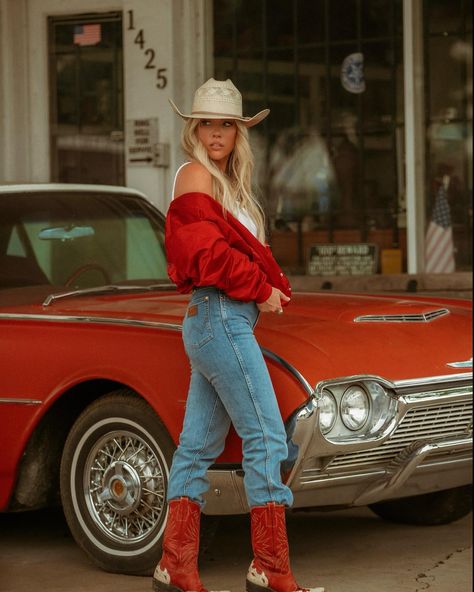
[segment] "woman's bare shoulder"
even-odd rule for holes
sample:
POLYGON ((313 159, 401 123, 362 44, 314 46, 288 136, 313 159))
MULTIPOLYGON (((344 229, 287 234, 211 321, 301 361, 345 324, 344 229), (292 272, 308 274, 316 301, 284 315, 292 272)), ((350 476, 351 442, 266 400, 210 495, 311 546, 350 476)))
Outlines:
POLYGON ((181 168, 177 176, 175 188, 174 197, 177 197, 185 193, 192 192, 199 192, 211 194, 212 190, 212 177, 208 170, 199 162, 192 161, 181 168))

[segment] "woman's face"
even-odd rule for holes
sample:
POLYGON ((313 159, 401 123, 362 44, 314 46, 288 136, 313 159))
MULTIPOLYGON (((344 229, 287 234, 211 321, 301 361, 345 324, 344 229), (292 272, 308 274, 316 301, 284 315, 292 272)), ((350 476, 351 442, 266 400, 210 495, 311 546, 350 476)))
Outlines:
POLYGON ((229 156, 234 148, 237 131, 237 127, 234 120, 218 119, 201 119, 197 128, 197 134, 199 139, 206 149, 210 159, 214 161, 221 171, 225 170, 229 156))

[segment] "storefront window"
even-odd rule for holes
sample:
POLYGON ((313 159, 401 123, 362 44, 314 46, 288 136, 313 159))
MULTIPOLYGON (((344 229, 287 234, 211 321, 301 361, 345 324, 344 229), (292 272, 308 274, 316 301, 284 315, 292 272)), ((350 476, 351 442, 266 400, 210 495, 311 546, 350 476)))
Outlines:
POLYGON ((424 3, 425 15, 426 94, 427 156, 426 208, 427 230, 425 265, 427 271, 440 272, 463 271, 472 269, 472 19, 472 2, 468 0, 429 0, 424 3))
POLYGON ((406 269, 406 236, 403 212, 403 96, 402 1, 398 0, 224 0, 214 3, 214 50, 215 78, 231 78, 243 93, 245 113, 254 113, 267 105, 271 110, 271 116, 250 132, 257 160, 256 180, 266 211, 272 247, 277 259, 289 272, 319 274, 342 273, 351 274, 402 271, 406 269), (336 258, 318 258, 318 245, 366 245, 365 249, 353 249, 354 257, 345 257, 346 265, 337 265, 336 258), (395 251, 395 267, 385 268, 382 255, 387 249, 395 251))

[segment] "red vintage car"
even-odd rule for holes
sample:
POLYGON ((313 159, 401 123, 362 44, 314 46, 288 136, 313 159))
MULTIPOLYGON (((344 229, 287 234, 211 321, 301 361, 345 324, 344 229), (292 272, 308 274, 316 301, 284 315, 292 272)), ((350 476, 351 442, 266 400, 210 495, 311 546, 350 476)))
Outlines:
MULTIPOLYGON (((73 536, 93 561, 106 570, 137 574, 149 574, 158 558, 166 513, 165 501, 170 463, 181 428, 190 370, 179 333, 189 296, 178 294, 167 278, 163 238, 164 217, 139 192, 125 188, 76 185, 3 186, 0 193, 0 511, 22 511, 61 502, 73 536)), ((469 513, 471 506, 472 384, 471 305, 469 301, 410 296, 343 295, 324 292, 295 294, 284 315, 261 315, 256 331, 272 377, 288 435, 289 455, 283 470, 295 497, 295 508, 338 508, 367 505, 384 518, 418 524, 437 524, 453 521, 469 513)), ((231 431, 224 452, 209 472, 210 486, 204 513, 217 515, 247 512, 239 438, 231 431)))

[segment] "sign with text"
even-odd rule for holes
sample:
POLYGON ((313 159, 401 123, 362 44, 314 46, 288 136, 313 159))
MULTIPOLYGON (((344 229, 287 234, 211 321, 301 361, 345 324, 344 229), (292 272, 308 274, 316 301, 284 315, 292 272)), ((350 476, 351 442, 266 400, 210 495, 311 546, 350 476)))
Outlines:
POLYGON ((156 147, 158 143, 158 118, 149 118, 147 119, 135 119, 127 121, 126 139, 127 149, 127 162, 129 166, 153 166, 155 163, 155 157, 156 147))
POLYGON ((309 251, 308 264, 307 275, 367 275, 376 273, 377 267, 377 247, 375 244, 363 243, 356 243, 354 244, 323 244, 311 245, 309 251))

